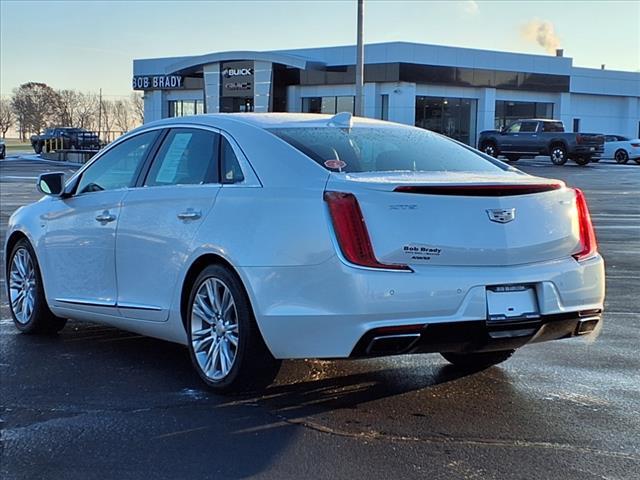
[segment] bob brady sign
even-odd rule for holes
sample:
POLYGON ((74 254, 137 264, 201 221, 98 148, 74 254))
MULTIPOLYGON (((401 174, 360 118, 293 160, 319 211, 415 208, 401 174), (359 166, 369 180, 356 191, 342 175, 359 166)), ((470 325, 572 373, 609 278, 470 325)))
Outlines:
POLYGON ((133 90, 147 90, 170 89, 180 89, 184 88, 184 77, 177 75, 154 75, 150 76, 134 76, 132 82, 133 90))
POLYGON ((238 61, 234 62, 225 62, 221 64, 221 97, 237 97, 244 98, 253 97, 254 91, 254 66, 252 61, 238 61))

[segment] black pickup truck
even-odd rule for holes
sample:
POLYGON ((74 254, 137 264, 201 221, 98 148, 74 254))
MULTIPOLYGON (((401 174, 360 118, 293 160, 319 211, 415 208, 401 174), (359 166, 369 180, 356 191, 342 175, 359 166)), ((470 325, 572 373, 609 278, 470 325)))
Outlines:
POLYGON ((564 165, 570 158, 580 165, 584 165, 601 156, 604 150, 604 136, 600 134, 574 133, 565 132, 561 121, 544 119, 524 119, 513 122, 507 129, 483 131, 479 134, 478 149, 489 155, 496 157, 501 154, 509 161, 516 161, 522 157, 533 157, 539 155, 548 155, 554 165, 564 165))
POLYGON ((30 140, 35 153, 39 154, 44 150, 48 151, 52 149, 93 150, 97 150, 101 148, 101 143, 98 134, 81 128, 65 127, 57 127, 55 128, 46 128, 43 134, 31 136, 30 140))

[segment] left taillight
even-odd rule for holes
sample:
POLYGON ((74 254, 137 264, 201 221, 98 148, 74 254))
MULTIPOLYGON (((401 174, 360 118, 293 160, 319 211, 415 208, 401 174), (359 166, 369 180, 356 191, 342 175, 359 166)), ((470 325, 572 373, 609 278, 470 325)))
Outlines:
POLYGON ((375 256, 367 228, 359 205, 355 196, 350 193, 327 191, 324 195, 324 199, 327 203, 336 237, 341 251, 346 260, 355 265, 365 267, 389 270, 412 271, 407 265, 397 264, 386 264, 378 261, 375 256))
POLYGON ((580 243, 581 247, 579 252, 572 255, 578 261, 586 260, 596 255, 597 251, 597 243, 595 233, 591 219, 585 196, 581 190, 577 188, 574 189, 576 196, 576 206, 578 218, 580 243))

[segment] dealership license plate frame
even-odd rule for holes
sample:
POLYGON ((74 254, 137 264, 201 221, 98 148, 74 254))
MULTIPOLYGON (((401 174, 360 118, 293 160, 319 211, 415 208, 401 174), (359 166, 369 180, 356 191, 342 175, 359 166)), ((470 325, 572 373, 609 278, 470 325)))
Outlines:
POLYGON ((527 320, 540 317, 540 312, 535 285, 498 285, 486 287, 487 317, 489 321, 512 321, 520 319, 527 320))

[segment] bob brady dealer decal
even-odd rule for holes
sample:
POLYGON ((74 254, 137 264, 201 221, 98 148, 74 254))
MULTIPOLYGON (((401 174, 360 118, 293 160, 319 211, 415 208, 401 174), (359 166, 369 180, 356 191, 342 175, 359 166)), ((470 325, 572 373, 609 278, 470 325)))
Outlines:
POLYGON ((430 261, 433 257, 437 257, 441 255, 442 251, 440 248, 425 245, 415 244, 408 244, 403 246, 403 252, 405 257, 409 258, 414 261, 430 261))
POLYGON ((134 90, 172 89, 178 89, 183 88, 183 77, 178 75, 168 75, 164 76, 160 75, 161 76, 139 76, 133 77, 132 84, 134 90))

